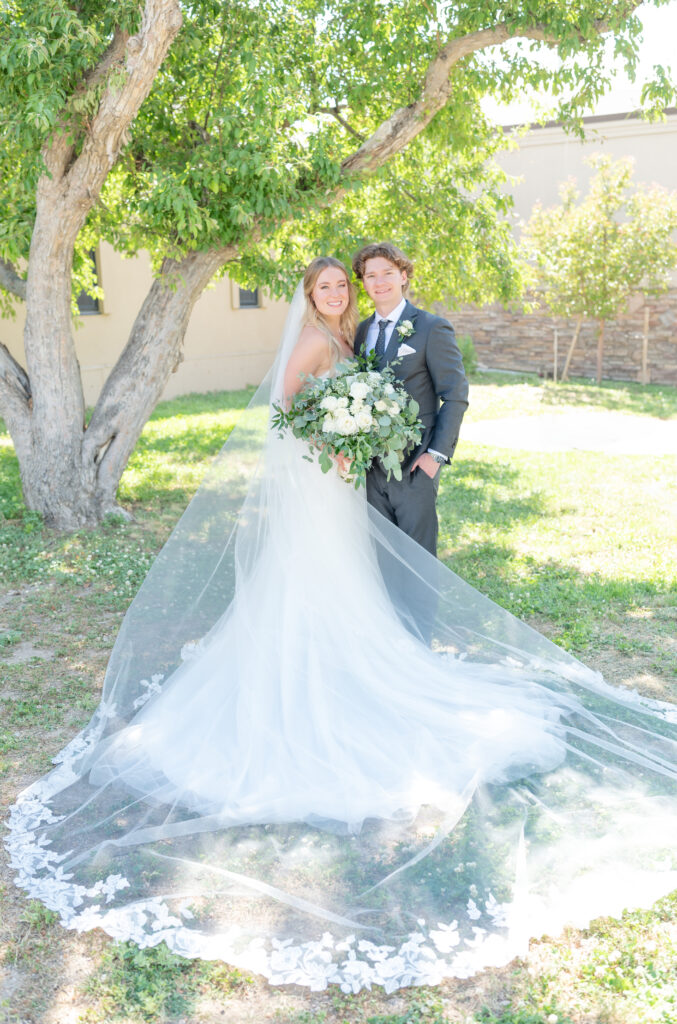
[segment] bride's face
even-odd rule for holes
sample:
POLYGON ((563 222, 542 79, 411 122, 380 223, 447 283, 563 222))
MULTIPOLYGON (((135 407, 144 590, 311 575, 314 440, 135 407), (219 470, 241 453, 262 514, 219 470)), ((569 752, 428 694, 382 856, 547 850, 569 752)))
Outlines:
POLYGON ((311 293, 313 301, 318 312, 326 317, 340 317, 347 308, 349 303, 349 289, 347 277, 343 271, 335 267, 327 267, 320 272, 311 293))

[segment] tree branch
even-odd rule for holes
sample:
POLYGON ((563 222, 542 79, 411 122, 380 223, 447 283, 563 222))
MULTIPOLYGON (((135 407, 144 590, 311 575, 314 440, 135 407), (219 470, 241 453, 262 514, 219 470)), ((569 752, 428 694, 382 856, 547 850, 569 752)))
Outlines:
POLYGON ((126 39, 120 32, 92 76, 102 77, 125 58, 126 78, 121 88, 116 82, 106 89, 86 137, 80 154, 68 172, 68 178, 76 187, 80 179, 87 178, 87 191, 94 196, 98 194, 125 141, 127 130, 151 88, 158 70, 183 21, 178 0, 147 0, 139 33, 126 39))
POLYGON ((318 107, 316 112, 330 114, 342 125, 342 127, 361 142, 365 142, 366 136, 355 129, 341 116, 339 106, 337 105, 331 107, 318 107))
POLYGON ((12 355, 4 344, 0 342, 0 409, 6 421, 11 434, 15 441, 26 434, 32 403, 32 398, 29 378, 24 369, 12 355))
POLYGON ((72 335, 71 298, 71 270, 75 241, 123 145, 129 127, 151 89, 158 70, 181 24, 180 0, 145 0, 139 31, 127 40, 119 33, 89 78, 102 81, 98 109, 84 131, 78 155, 74 148, 67 123, 68 106, 66 102, 62 124, 53 132, 42 151, 46 169, 39 179, 36 192, 36 212, 29 254, 26 289, 25 360, 34 394, 40 396, 31 415, 31 430, 34 444, 48 446, 49 436, 60 433, 65 437, 82 437, 84 410, 81 376, 72 335), (124 69, 114 72, 114 57, 119 63, 124 42, 124 69))
POLYGON ((169 374, 180 360, 185 331, 195 302, 218 269, 238 254, 234 247, 204 251, 191 251, 181 261, 165 260, 160 276, 155 279, 131 330, 129 340, 107 379, 97 401, 83 443, 84 458, 96 464, 100 485, 109 489, 113 500, 119 478, 130 456, 142 428, 164 389, 169 374), (130 380, 135 383, 130 391, 130 380))
POLYGON ((0 257, 0 287, 23 300, 26 298, 26 281, 19 276, 11 262, 5 260, 0 257))
MULTIPOLYGON (((357 151, 343 161, 342 168, 345 174, 366 173, 372 172, 392 156, 399 152, 423 131, 448 100, 452 89, 450 74, 455 65, 466 56, 488 47, 501 44, 513 39, 529 39, 555 46, 561 41, 543 26, 516 28, 504 21, 491 28, 478 30, 465 36, 449 40, 428 67, 419 98, 407 107, 400 108, 378 127, 357 151)), ((601 20, 594 24, 594 32, 599 35, 609 30, 608 22, 601 20)), ((630 0, 628 14, 641 4, 630 0)))
POLYGON ((104 79, 115 66, 121 66, 124 59, 128 42, 130 37, 129 33, 116 28, 111 42, 105 51, 97 65, 85 74, 82 82, 74 93, 78 95, 91 89, 104 79))
MULTIPOLYGON (((97 65, 87 73, 75 91, 77 96, 107 79, 117 66, 126 70, 123 80, 110 83, 103 93, 97 111, 88 127, 80 153, 76 158, 66 113, 61 128, 53 133, 43 151, 46 165, 56 188, 64 178, 70 189, 76 189, 81 179, 87 178, 86 189, 94 199, 100 190, 108 172, 117 158, 125 139, 125 133, 151 88, 156 74, 181 24, 182 17, 178 0, 146 0, 139 32, 133 36, 118 30, 97 65)), ((80 202, 86 201, 79 195, 80 202)))

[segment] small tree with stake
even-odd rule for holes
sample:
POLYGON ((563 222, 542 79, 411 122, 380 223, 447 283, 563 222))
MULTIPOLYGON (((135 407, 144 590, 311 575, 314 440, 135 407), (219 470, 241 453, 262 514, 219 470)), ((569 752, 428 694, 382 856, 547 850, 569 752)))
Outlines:
POLYGON ((677 249, 673 237, 677 227, 677 194, 656 185, 631 187, 634 160, 627 158, 614 162, 609 158, 597 154, 588 161, 596 172, 591 181, 588 194, 579 202, 580 195, 574 181, 569 180, 560 187, 561 206, 546 209, 536 206, 522 236, 522 247, 531 272, 531 282, 538 297, 554 316, 575 317, 575 328, 561 376, 566 380, 584 317, 598 320, 597 383, 602 380, 605 324, 625 310, 632 295, 641 292, 645 297, 645 326, 642 357, 642 378, 646 379, 649 297, 661 294, 669 288, 672 270, 677 264, 677 249))

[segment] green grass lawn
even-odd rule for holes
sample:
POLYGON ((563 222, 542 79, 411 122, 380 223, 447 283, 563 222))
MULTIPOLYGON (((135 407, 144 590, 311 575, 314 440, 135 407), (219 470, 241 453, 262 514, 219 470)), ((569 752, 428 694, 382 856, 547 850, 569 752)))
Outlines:
MULTIPOLYGON (((676 942, 677 900, 664 900, 653 912, 629 914, 620 922, 600 921, 587 931, 535 944, 529 959, 466 981, 451 981, 435 990, 347 997, 333 992, 312 996, 300 990, 276 990, 220 965, 187 963, 165 954, 112 943, 97 933, 77 937, 65 932, 39 904, 26 904, 4 867, 0 876, 0 1020, 34 1022, 272 1020, 294 1024, 547 1024, 677 1024, 676 942)), ((440 556, 452 570, 618 683, 677 702, 677 457, 613 456, 602 453, 536 453, 462 442, 440 485, 440 556)), ((145 429, 122 480, 118 499, 135 514, 133 523, 113 518, 95 532, 53 535, 22 504, 16 459, 7 433, 0 433, 0 815, 21 787, 49 768, 50 758, 88 718, 96 704, 107 657, 123 614, 158 550, 232 428, 252 391, 189 396, 160 404, 145 429)), ((535 378, 482 373, 473 379, 469 418, 476 420, 593 408, 625 413, 640 429, 645 419, 677 419, 677 389, 627 384, 550 383, 535 378)))

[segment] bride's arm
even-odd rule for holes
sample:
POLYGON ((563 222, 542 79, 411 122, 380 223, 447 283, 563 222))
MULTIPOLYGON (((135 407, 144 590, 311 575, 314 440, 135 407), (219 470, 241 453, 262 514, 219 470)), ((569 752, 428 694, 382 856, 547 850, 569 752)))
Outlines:
MULTIPOLYGON (((311 326, 306 326, 303 330, 287 364, 284 377, 285 406, 289 406, 292 397, 302 389, 305 383, 304 377, 310 375, 316 376, 331 368, 331 354, 326 337, 318 330, 311 326)), ((350 461, 340 454, 333 456, 341 473, 348 474, 350 467, 350 461)))
POLYGON ((285 404, 289 404, 290 399, 304 387, 304 377, 310 375, 317 375, 329 369, 331 365, 331 355, 327 339, 320 331, 313 327, 307 325, 302 331, 286 366, 284 377, 284 386, 285 404))

